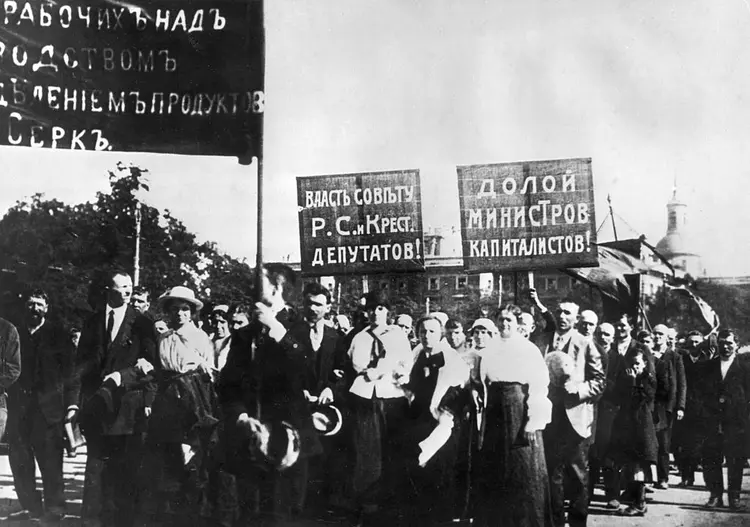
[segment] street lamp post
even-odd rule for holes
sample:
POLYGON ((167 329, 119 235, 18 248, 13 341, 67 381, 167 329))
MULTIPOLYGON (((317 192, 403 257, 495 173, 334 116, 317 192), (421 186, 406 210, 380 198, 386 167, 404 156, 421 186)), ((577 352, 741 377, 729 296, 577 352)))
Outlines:
POLYGON ((140 257, 140 246, 141 224, 141 205, 140 201, 136 201, 135 206, 136 233, 135 238, 134 270, 134 279, 133 277, 134 286, 138 286, 139 284, 140 267, 139 263, 140 257))

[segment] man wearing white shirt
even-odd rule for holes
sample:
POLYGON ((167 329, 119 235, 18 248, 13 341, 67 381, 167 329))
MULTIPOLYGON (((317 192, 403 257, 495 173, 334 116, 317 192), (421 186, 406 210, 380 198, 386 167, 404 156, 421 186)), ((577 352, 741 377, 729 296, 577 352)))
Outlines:
POLYGON ((158 361, 156 353, 156 336, 153 322, 129 305, 133 284, 129 275, 122 271, 114 271, 109 275, 104 308, 92 316, 84 325, 77 355, 77 364, 72 383, 73 401, 78 402, 68 408, 67 421, 79 420, 87 440, 87 461, 84 484, 82 518, 85 525, 111 525, 127 527, 133 524, 139 497, 137 481, 138 471, 143 454, 149 390, 138 385, 158 361), (102 387, 117 391, 120 404, 113 411, 114 415, 99 415, 98 395, 102 387))
POLYGON ((543 348, 543 355, 556 351, 567 354, 571 360, 570 377, 563 388, 551 388, 549 397, 552 402, 552 420, 545 430, 544 437, 554 523, 556 527, 562 527, 565 523, 564 501, 566 495, 570 496, 568 524, 575 527, 584 527, 587 523, 589 496, 588 480, 589 476, 588 458, 590 445, 593 440, 595 417, 595 405, 604 390, 605 376, 600 352, 591 340, 584 337, 574 329, 580 307, 572 302, 564 301, 559 304, 555 313, 556 321, 556 330, 543 348))
POLYGON ((708 409, 707 437, 703 447, 703 456, 704 478, 711 496, 704 507, 711 509, 722 506, 724 489, 722 465, 725 458, 728 472, 728 496, 730 509, 739 510, 744 508, 740 501, 740 496, 744 464, 750 453, 750 417, 747 412, 750 407, 750 363, 747 358, 736 354, 738 344, 736 334, 731 330, 721 330, 718 334, 718 344, 719 356, 708 363, 705 370, 707 391, 704 395, 708 409))

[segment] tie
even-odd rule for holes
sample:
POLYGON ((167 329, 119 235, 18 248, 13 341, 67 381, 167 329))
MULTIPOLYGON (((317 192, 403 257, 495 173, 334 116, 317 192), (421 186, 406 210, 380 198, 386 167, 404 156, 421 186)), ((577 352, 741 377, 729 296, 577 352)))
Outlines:
POLYGON ((107 323, 107 338, 108 336, 107 344, 108 346, 112 343, 114 335, 113 336, 114 322, 114 311, 110 310, 107 323))
POLYGON ((313 324, 310 327, 311 331, 310 335, 311 339, 312 350, 317 352, 320 347, 321 343, 321 337, 318 328, 317 324, 313 324))
POLYGON ((375 334, 370 328, 367 332, 373 337, 373 344, 371 350, 371 356, 370 367, 375 367, 380 359, 385 358, 385 348, 383 342, 375 334))

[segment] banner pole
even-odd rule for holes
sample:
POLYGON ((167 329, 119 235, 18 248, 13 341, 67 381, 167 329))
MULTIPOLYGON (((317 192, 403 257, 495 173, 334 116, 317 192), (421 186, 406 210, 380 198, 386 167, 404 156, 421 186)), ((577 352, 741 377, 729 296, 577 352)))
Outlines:
MULTIPOLYGON (((256 156, 257 168, 257 233, 256 256, 256 302, 265 300, 263 262, 263 203, 264 199, 263 186, 264 162, 264 111, 260 111, 257 116, 260 121, 260 135, 258 143, 256 156)), ((261 63, 263 96, 265 97, 265 11, 264 0, 258 0, 260 13, 262 46, 261 63)), ((259 422, 262 418, 261 396, 263 388, 263 377, 259 374, 255 388, 255 417, 259 422)), ((256 515, 260 514, 260 488, 256 486, 253 497, 254 501, 253 508, 256 515)), ((252 344, 254 352, 262 340, 260 331, 252 344)), ((251 4, 248 4, 248 9, 251 9, 251 4)))

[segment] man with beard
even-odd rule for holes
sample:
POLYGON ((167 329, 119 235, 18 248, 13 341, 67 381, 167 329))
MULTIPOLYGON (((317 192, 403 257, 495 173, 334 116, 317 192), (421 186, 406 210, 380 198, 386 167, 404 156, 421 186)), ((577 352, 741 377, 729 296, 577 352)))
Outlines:
POLYGON ((670 446, 674 419, 680 420, 684 417, 686 386, 684 365, 681 356, 669 347, 668 340, 672 331, 663 324, 658 324, 653 330, 654 346, 652 352, 654 356, 657 381, 654 412, 658 445, 657 479, 656 488, 663 489, 668 488, 670 446))
POLYGON ((704 506, 710 510, 723 505, 724 484, 722 466, 725 459, 728 475, 728 488, 729 508, 733 510, 745 509, 740 500, 744 464, 750 453, 750 417, 747 412, 750 405, 750 363, 747 356, 737 355, 738 342, 735 332, 726 329, 719 331, 717 338, 719 356, 707 363, 705 373, 706 390, 704 396, 707 408, 707 436, 703 448, 704 478, 710 494, 709 500, 704 506))
POLYGON ((580 307, 572 302, 564 301, 559 304, 555 314, 557 330, 546 339, 541 350, 544 356, 553 351, 558 351, 568 355, 571 364, 569 379, 562 388, 551 388, 549 397, 552 402, 552 420, 545 430, 544 436, 545 450, 550 486, 551 502, 555 526, 562 527, 565 523, 564 499, 567 494, 570 498, 568 521, 571 526, 580 527, 587 525, 589 499, 588 468, 589 448, 593 439, 596 401, 604 390, 605 376, 600 353, 591 341, 579 334, 574 328, 580 307), (564 490, 564 482, 570 485, 564 490))
POLYGON ((290 330, 297 320, 288 303, 294 290, 296 278, 293 270, 286 265, 269 263, 263 266, 262 282, 251 323, 234 334, 226 365, 222 371, 218 389, 225 416, 227 461, 225 466, 236 474, 241 520, 249 523, 261 516, 286 521, 301 515, 307 478, 307 464, 304 460, 322 452, 304 392, 307 386, 307 359, 312 353, 307 344, 290 330))
POLYGON ((109 274, 103 298, 103 308, 86 321, 82 332, 71 389, 73 396, 66 420, 79 420, 87 442, 87 459, 84 483, 82 517, 84 525, 128 527, 133 524, 142 489, 138 478, 145 450, 145 434, 151 390, 143 384, 144 378, 158 363, 154 323, 130 305, 133 284, 131 278, 125 271, 114 271, 109 274))
POLYGON ((19 329, 21 350, 21 374, 17 382, 10 390, 8 441, 10 446, 9 460, 19 501, 23 510, 13 515, 12 519, 34 518, 43 515, 42 496, 36 489, 35 462, 39 465, 43 484, 44 511, 43 521, 53 523, 61 520, 65 512, 64 483, 63 475, 64 421, 67 406, 71 403, 70 380, 73 365, 74 353, 72 342, 65 331, 47 320, 48 298, 44 291, 36 290, 27 296, 25 303, 25 317, 19 329))

